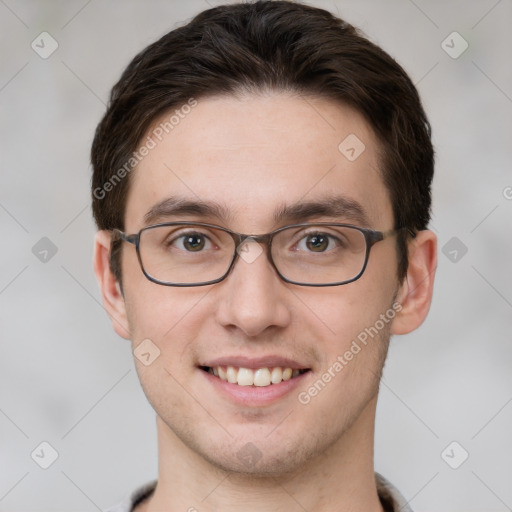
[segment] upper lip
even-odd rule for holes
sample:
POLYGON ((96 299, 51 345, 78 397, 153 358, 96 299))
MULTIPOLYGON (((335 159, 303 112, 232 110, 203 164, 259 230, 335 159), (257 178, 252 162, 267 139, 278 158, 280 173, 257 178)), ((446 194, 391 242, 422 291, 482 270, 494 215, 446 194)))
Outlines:
POLYGON ((225 367, 229 366, 247 368, 251 369, 280 367, 284 368, 299 369, 306 369, 310 368, 306 365, 294 360, 275 355, 271 355, 257 358, 251 358, 244 356, 227 356, 205 361, 199 366, 216 367, 221 366, 225 367))

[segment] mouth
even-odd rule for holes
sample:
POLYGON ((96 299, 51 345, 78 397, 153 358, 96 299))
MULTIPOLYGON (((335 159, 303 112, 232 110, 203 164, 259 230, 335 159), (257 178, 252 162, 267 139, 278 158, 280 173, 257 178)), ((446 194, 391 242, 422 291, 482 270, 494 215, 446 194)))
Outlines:
POLYGON ((200 369, 212 375, 222 381, 232 384, 244 387, 265 387, 274 386, 296 378, 312 370, 308 368, 293 368, 285 366, 277 366, 253 368, 240 367, 228 365, 218 365, 214 366, 199 366, 200 369))

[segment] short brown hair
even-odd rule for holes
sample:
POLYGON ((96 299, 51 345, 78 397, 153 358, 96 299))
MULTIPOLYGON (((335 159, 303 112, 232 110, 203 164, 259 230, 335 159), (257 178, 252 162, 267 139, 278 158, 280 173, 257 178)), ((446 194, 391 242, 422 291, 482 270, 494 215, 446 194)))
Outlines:
MULTIPOLYGON (((426 229, 430 218, 431 195, 430 190, 434 166, 434 153, 431 141, 431 129, 415 87, 401 66, 383 50, 364 37, 351 25, 325 10, 291 2, 267 0, 220 6, 202 12, 184 26, 171 31, 139 53, 128 66, 112 90, 107 110, 96 130, 91 153, 93 170, 92 187, 92 209, 99 230, 124 229, 124 215, 130 179, 126 165, 155 119, 170 109, 185 104, 192 98, 248 91, 272 90, 289 91, 331 99, 355 108, 371 125, 381 144, 383 180, 390 194, 396 229, 405 228, 398 237, 398 276, 401 280, 407 272, 407 232, 426 229)), ((118 247, 112 247, 111 268, 119 281, 121 277, 118 247)))

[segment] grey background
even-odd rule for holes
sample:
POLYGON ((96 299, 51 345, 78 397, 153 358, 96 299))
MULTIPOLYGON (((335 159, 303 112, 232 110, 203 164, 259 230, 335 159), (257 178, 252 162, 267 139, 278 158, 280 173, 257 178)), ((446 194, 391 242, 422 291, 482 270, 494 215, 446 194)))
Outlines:
MULTIPOLYGON (((89 206, 90 169, 88 155, 94 129, 102 114, 109 90, 131 58, 151 41, 215 2, 199 0, 185 2, 93 1, 48 2, 0 0, 1 67, 0 71, 1 147, 0 217, 2 240, 0 284, 0 510, 4 512, 35 511, 93 511, 108 508, 136 486, 157 476, 155 417, 138 383, 128 342, 116 337, 102 307, 91 264, 94 229, 89 206), (45 440, 60 454, 46 471, 36 464, 30 454, 45 440), (30 46, 43 30, 49 32, 60 47, 44 60, 30 46), (41 261, 47 241, 39 242, 47 236, 58 250, 41 261)), ((512 384, 511 359, 512 257, 511 212, 512 69, 510 64, 512 9, 511 0, 453 1, 400 0, 384 1, 309 2, 336 12, 357 25, 404 66, 418 86, 433 126, 437 157, 432 228, 440 238, 439 264, 433 304, 428 320, 416 333, 393 339, 381 389, 376 430, 376 468, 399 488, 415 511, 512 511, 512 384), (458 31, 470 47, 455 60, 440 45, 451 32, 458 31), (454 440, 462 447, 448 452, 452 465, 465 449, 470 457, 457 469, 451 469, 440 454, 454 440)))

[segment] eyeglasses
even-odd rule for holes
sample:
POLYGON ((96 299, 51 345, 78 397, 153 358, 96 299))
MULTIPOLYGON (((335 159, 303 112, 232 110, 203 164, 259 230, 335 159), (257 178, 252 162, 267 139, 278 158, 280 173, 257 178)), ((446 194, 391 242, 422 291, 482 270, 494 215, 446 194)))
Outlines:
POLYGON ((365 271, 372 245, 398 232, 394 230, 383 232, 341 223, 304 223, 285 226, 266 234, 258 235, 240 234, 220 226, 204 223, 182 221, 163 223, 145 227, 136 234, 129 235, 117 229, 113 229, 113 241, 121 239, 135 246, 142 271, 149 280, 160 285, 181 287, 204 286, 220 282, 227 277, 239 256, 249 264, 263 252, 260 244, 265 244, 269 261, 282 280, 295 285, 320 287, 343 285, 359 279, 365 271))

